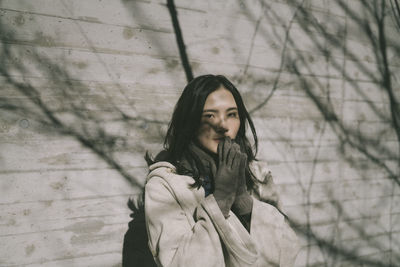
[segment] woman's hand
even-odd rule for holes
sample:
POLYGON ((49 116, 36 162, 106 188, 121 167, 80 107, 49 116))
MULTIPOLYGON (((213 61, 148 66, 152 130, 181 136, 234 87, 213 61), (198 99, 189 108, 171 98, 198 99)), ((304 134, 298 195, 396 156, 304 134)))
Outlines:
POLYGON ((246 180, 245 169, 247 165, 247 155, 243 153, 244 155, 244 162, 243 166, 244 166, 241 170, 241 174, 239 175, 237 188, 236 195, 234 202, 232 206, 232 209, 236 215, 241 215, 250 214, 252 210, 253 202, 252 196, 248 193, 247 189, 246 180))
POLYGON ((240 152, 240 148, 238 144, 234 143, 229 137, 227 137, 218 144, 218 168, 214 180, 214 196, 224 216, 227 217, 236 197, 238 189, 239 181, 245 180, 245 169, 247 161, 247 157, 246 154, 240 152))

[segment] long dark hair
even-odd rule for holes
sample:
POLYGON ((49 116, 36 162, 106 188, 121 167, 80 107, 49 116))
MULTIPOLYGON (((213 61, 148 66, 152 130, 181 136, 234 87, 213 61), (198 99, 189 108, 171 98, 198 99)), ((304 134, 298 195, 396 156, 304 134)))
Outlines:
MULTIPOLYGON (((258 147, 258 141, 255 128, 250 116, 244 105, 241 95, 235 86, 225 77, 221 75, 208 75, 199 76, 191 81, 184 89, 175 107, 164 142, 164 151, 160 152, 153 161, 147 152, 145 158, 148 164, 151 164, 158 161, 168 161, 177 167, 178 174, 186 174, 184 169, 180 164, 180 159, 185 158, 192 166, 191 170, 197 170, 192 174, 195 181, 194 186, 201 186, 200 178, 205 174, 205 168, 197 157, 189 151, 188 147, 191 142, 195 140, 198 129, 200 125, 202 115, 205 102, 208 95, 221 87, 223 87, 231 92, 235 100, 238 110, 240 121, 240 126, 235 141, 240 145, 242 152, 246 152, 249 163, 256 159, 256 155, 258 147), (246 136, 246 125, 250 126, 254 141, 253 147, 246 136)), ((248 186, 253 177, 253 176, 247 164, 246 171, 248 186)))

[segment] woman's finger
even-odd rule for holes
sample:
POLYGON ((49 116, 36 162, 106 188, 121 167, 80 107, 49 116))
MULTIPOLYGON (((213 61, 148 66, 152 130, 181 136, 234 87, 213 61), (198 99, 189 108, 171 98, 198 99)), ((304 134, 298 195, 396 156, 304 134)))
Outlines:
POLYGON ((228 158, 230 155, 231 146, 231 142, 229 137, 225 137, 223 141, 224 142, 223 153, 224 155, 223 160, 226 164, 228 160, 228 158))
POLYGON ((230 159, 228 163, 228 167, 229 166, 231 170, 236 170, 234 169, 238 167, 234 165, 238 165, 236 164, 240 163, 240 158, 238 154, 233 151, 233 149, 231 149, 230 155, 231 153, 230 159))
POLYGON ((224 147, 225 139, 221 141, 218 144, 217 150, 218 158, 219 162, 222 163, 224 159, 224 147))
POLYGON ((233 142, 232 143, 232 147, 234 150, 235 151, 238 153, 240 153, 241 152, 240 147, 237 143, 233 142))
POLYGON ((240 161, 239 166, 240 164, 239 170, 239 174, 241 178, 245 176, 245 171, 247 164, 247 155, 244 153, 240 153, 240 161))
POLYGON ((232 165, 233 156, 234 158, 235 154, 235 153, 231 146, 229 146, 227 152, 226 158, 225 160, 226 164, 230 169, 232 165))

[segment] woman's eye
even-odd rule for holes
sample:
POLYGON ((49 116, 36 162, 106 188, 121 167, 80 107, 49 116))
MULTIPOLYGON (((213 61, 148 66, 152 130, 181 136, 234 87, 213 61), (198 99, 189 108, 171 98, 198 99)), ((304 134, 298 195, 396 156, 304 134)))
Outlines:
POLYGON ((234 113, 230 113, 229 112, 228 117, 232 117, 236 118, 237 117, 237 113, 235 111, 234 113))
POLYGON ((203 114, 203 118, 204 117, 208 119, 213 118, 213 114, 203 114))

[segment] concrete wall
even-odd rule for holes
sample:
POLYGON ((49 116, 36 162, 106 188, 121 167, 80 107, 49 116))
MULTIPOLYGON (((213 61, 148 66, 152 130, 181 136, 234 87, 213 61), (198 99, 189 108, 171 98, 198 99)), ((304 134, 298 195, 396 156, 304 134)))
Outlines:
MULTIPOLYGON (((130 195, 137 194, 146 174, 143 155, 146 150, 153 152, 160 150, 163 136, 174 105, 186 82, 181 64, 169 13, 165 1, 57 0, 16 1, 4 0, 0 2, 2 48, 0 143, 0 266, 120 266, 123 235, 130 219, 126 203, 130 195)), ((350 251, 356 256, 391 263, 395 258, 392 252, 399 251, 400 210, 399 185, 389 177, 389 172, 397 173, 398 141, 390 121, 389 101, 385 92, 370 73, 379 76, 373 50, 357 24, 335 1, 304 1, 305 10, 312 13, 325 30, 306 29, 291 1, 216 1, 176 1, 181 27, 194 74, 219 73, 227 76, 236 83, 255 122, 260 142, 258 158, 269 163, 286 211, 306 231, 311 230, 328 243, 350 251), (361 142, 375 158, 375 162, 349 144, 344 129, 352 130, 349 138, 371 137, 361 142), (336 112, 339 124, 324 117, 318 103, 336 112), (340 38, 340 45, 330 42, 329 34, 340 38), (321 44, 330 53, 321 53, 321 44)), ((354 262, 345 260, 299 229, 302 245, 297 265, 353 266, 354 262)), ((389 62, 395 76, 400 65, 395 49, 389 62)), ((389 22, 388 31, 395 47, 395 26, 389 22)), ((362 13, 356 1, 349 1, 352 9, 362 13)), ((398 91, 398 83, 392 85, 398 91)))

